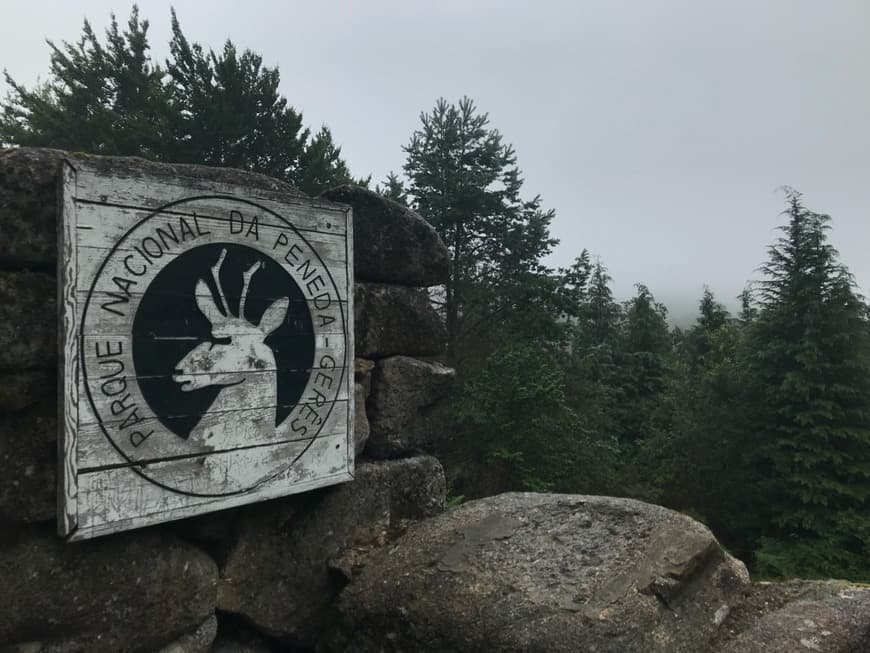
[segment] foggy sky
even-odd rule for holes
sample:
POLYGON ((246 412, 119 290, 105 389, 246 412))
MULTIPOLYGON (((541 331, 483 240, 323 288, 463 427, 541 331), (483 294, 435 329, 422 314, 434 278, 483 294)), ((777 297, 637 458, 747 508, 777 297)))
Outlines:
MULTIPOLYGON (((618 1, 425 1, 174 2, 186 37, 218 50, 226 38, 262 54, 267 65, 280 65, 283 92, 312 128, 329 124, 355 176, 372 173, 375 182, 404 164, 402 146, 440 95, 453 102, 468 94, 516 149, 528 197, 541 193, 546 207, 557 210, 552 233, 562 241, 548 263, 565 266, 586 247, 610 268, 617 297, 630 296, 634 282, 645 282, 678 319, 692 313, 705 283, 730 307, 748 279, 754 279, 782 220, 783 184, 803 191, 807 207, 833 216, 832 240, 865 294, 870 294, 870 39, 870 2, 863 0, 618 1)), ((3 0, 0 24, 0 62, 18 81, 30 84, 49 67, 45 39, 77 40, 85 15, 101 33, 112 10, 126 21, 131 4, 101 0, 66 2, 3 0)), ((151 43, 156 58, 162 61, 168 53, 169 2, 139 0, 141 15, 151 20, 151 43)))

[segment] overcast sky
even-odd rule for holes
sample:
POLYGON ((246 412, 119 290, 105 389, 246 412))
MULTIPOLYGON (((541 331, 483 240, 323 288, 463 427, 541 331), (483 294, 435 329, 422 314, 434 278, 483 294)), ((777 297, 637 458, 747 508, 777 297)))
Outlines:
MULTIPOLYGON (((262 54, 267 64, 281 67, 282 91, 312 127, 329 124, 354 174, 382 180, 388 171, 402 169, 402 147, 439 96, 455 101, 469 94, 516 149, 528 196, 539 194, 557 214, 552 230, 561 242, 549 263, 566 266, 585 247, 610 268, 617 297, 628 297, 635 282, 645 282, 678 318, 692 312, 705 283, 728 305, 760 266, 782 220, 783 184, 802 190, 808 207, 833 216, 832 239, 865 295, 870 289, 870 0, 674 0, 456 1, 175 1, 175 6, 187 37, 217 49, 227 37, 262 54)), ((43 39, 75 40, 85 16, 101 31, 113 10, 125 20, 132 4, 105 0, 3 0, 0 24, 0 63, 18 80, 29 84, 48 69, 48 49, 43 39)), ((170 2, 139 0, 141 14, 151 21, 151 42, 157 60, 166 58, 170 2)))

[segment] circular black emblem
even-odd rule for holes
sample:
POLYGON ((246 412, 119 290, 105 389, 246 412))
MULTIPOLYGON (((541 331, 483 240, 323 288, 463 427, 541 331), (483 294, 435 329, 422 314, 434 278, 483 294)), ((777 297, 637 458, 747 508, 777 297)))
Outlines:
MULTIPOLYGON (((157 417, 169 430, 186 439, 197 432, 201 417, 219 403, 218 409, 229 411, 270 403, 275 407, 275 427, 281 424, 299 401, 307 383, 314 358, 314 336, 310 311, 302 292, 289 273, 275 261, 250 247, 228 243, 215 243, 190 249, 162 268, 147 289, 135 314, 132 333, 133 359, 142 395, 157 417)), ((208 434, 201 435, 203 442, 209 442, 208 434)))
POLYGON ((350 416, 345 388, 348 360, 345 289, 340 291, 318 250, 337 256, 328 235, 298 231, 287 218, 246 199, 223 196, 202 196, 175 202, 143 216, 124 232, 114 234, 107 224, 107 246, 80 255, 78 267, 94 280, 86 294, 80 319, 82 376, 87 402, 79 404, 79 447, 109 466, 127 466, 161 488, 196 496, 224 496, 251 491, 270 479, 283 478, 290 483, 304 481, 305 468, 296 468, 293 463, 307 453, 312 464, 330 471, 344 453, 329 437, 345 426, 350 416))

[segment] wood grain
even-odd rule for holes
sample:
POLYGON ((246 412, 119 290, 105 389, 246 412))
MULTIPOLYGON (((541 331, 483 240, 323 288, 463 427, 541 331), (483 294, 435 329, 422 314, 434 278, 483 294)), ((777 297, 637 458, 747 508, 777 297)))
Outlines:
POLYGON ((58 267, 59 353, 59 382, 58 485, 58 533, 66 536, 77 528, 77 430, 79 393, 77 284, 76 286, 77 254, 75 238, 76 206, 73 200, 76 183, 76 172, 69 164, 63 163, 58 190, 61 213, 58 223, 58 267))
POLYGON ((353 286, 352 215, 347 207, 273 191, 202 179, 152 164, 118 161, 115 166, 87 157, 69 157, 62 176, 59 279, 62 353, 61 468, 59 483, 59 531, 75 541, 350 480, 353 473, 353 286), (146 371, 137 372, 133 350, 146 371), (235 267, 223 267, 229 253, 235 267), (211 387, 210 395, 192 394, 211 387), (159 276, 170 265, 174 273, 159 276))

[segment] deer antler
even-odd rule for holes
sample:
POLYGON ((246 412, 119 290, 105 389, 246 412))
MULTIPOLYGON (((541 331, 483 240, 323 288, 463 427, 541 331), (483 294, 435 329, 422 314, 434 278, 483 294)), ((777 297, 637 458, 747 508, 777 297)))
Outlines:
POLYGON ((244 318, 244 309, 250 281, 253 276, 262 266, 262 262, 258 261, 245 271, 243 273, 243 284, 239 307, 239 311, 238 315, 240 318, 244 318))
POLYGON ((218 300, 220 304, 219 308, 226 316, 230 316, 229 307, 223 292, 219 277, 220 271, 227 254, 226 249, 222 249, 218 259, 215 265, 211 267, 211 273, 217 289, 218 295, 218 300))

